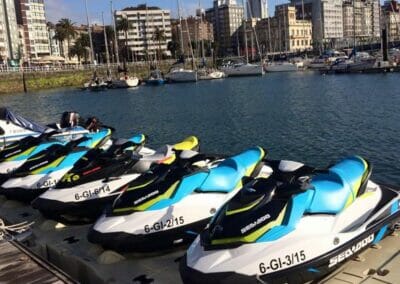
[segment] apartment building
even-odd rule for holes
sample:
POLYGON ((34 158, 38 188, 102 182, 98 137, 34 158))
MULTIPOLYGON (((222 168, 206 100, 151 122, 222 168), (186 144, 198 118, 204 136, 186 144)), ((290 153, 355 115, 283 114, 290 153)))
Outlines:
POLYGON ((296 6, 298 18, 303 18, 312 21, 313 32, 312 30, 314 47, 330 46, 334 47, 336 42, 342 40, 343 36, 343 0, 291 0, 291 3, 296 6), (304 5, 304 11, 302 10, 304 5))
POLYGON ((247 18, 256 18, 263 19, 268 17, 268 1, 266 0, 247 0, 247 18))
POLYGON ((383 6, 382 9, 383 25, 386 26, 388 33, 388 40, 391 41, 399 41, 400 39, 400 3, 395 0, 388 0, 390 1, 385 1, 383 6))
POLYGON ((19 45, 19 35, 15 9, 14 0, 0 0, 0 64, 9 60, 14 60, 19 59, 19 52, 20 54, 19 45))
MULTIPOLYGON (((129 23, 128 38, 128 49, 134 56, 143 57, 149 54, 156 54, 160 49, 163 55, 170 55, 170 54, 167 48, 168 42, 172 40, 170 11, 161 9, 158 7, 152 7, 144 5, 140 5, 136 7, 128 7, 122 10, 115 12, 115 18, 117 22, 123 18, 127 18, 129 23), (164 39, 160 41, 155 39, 155 33, 157 29, 163 32, 164 36, 164 39)), ((118 31, 118 38, 121 42, 125 42, 125 35, 123 31, 118 31)))
POLYGON ((38 59, 43 56, 50 55, 50 45, 48 32, 46 22, 45 11, 45 7, 44 0, 15 0, 15 7, 17 15, 17 20, 18 24, 22 25, 24 30, 25 47, 27 52, 25 60, 38 59))
POLYGON ((217 54, 220 56, 230 55, 234 54, 238 46, 240 41, 239 36, 239 30, 242 25, 244 18, 244 7, 240 5, 239 6, 235 0, 214 0, 212 8, 206 10, 206 18, 209 22, 213 24, 214 34, 214 40, 218 43, 217 54))
POLYGON ((343 37, 350 41, 355 39, 359 41, 363 40, 376 38, 380 36, 380 25, 379 16, 380 18, 379 9, 380 5, 378 0, 343 0, 343 37))

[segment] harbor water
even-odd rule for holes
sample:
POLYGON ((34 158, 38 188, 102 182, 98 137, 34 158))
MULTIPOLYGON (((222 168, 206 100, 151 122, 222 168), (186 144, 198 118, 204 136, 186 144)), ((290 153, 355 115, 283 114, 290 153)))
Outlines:
POLYGON ((268 74, 263 77, 230 78, 222 80, 182 84, 173 84, 155 87, 142 86, 134 89, 93 92, 70 89, 62 89, 36 93, 5 95, 0 97, 1 105, 10 107, 25 116, 44 123, 49 123, 59 119, 62 112, 68 110, 75 110, 85 117, 92 115, 99 117, 102 122, 117 129, 115 136, 126 137, 139 132, 148 134, 150 146, 156 147, 166 143, 173 143, 189 135, 196 135, 200 138, 202 151, 208 152, 233 154, 253 145, 259 145, 268 150, 270 158, 296 160, 320 167, 328 165, 347 155, 360 155, 368 159, 374 166, 373 179, 385 183, 400 184, 400 98, 398 74, 350 75, 324 76, 317 73, 305 72, 304 73, 268 74))

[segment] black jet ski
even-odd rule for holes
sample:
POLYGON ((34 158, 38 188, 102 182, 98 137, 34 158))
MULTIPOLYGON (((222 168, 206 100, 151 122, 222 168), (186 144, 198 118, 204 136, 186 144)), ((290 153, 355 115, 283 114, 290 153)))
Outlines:
POLYGON ((160 167, 169 168, 174 155, 174 151, 193 150, 197 150, 199 146, 198 138, 192 136, 187 138, 182 141, 171 146, 165 146, 154 152, 148 149, 143 149, 144 135, 135 136, 128 140, 117 141, 110 149, 101 154, 96 153, 79 161, 61 180, 57 185, 44 193, 32 202, 33 207, 39 210, 47 217, 71 222, 92 222, 102 213, 105 206, 112 203, 116 197, 120 195, 122 191, 127 188, 129 183, 136 179, 143 173, 149 170, 150 166, 154 163, 161 163, 160 167))
POLYGON ((6 181, 9 175, 25 163, 28 158, 46 149, 52 145, 59 144, 64 144, 58 141, 51 138, 51 136, 59 132, 55 131, 47 131, 38 136, 28 136, 5 146, 3 150, 0 151, 0 184, 6 181))
POLYGON ((120 251, 152 251, 160 249, 167 249, 190 242, 195 238, 194 232, 200 232, 219 207, 232 197, 241 186, 242 178, 249 176, 259 169, 258 165, 265 155, 265 151, 259 147, 253 147, 235 156, 225 159, 220 156, 183 152, 178 155, 172 166, 158 166, 131 183, 124 193, 117 199, 113 207, 106 212, 95 224, 88 234, 89 241, 120 251))
POLYGON ((99 147, 109 139, 112 133, 111 129, 105 129, 95 133, 90 133, 76 140, 71 141, 64 145, 57 144, 53 145, 42 151, 32 156, 21 166, 10 175, 7 181, 1 185, 0 192, 9 198, 29 202, 51 187, 56 185, 66 172, 68 172, 91 148, 99 147))
POLYGON ((399 202, 400 198, 400 188, 379 185, 369 180, 372 168, 368 162, 361 157, 356 156, 345 159, 323 171, 316 171, 309 174, 291 175, 290 171, 285 175, 294 178, 282 182, 278 175, 258 178, 248 181, 242 189, 218 211, 209 225, 196 239, 182 259, 180 265, 180 272, 184 283, 303 283, 320 278, 372 245, 378 243, 386 234, 390 233, 394 225, 400 218, 399 202))

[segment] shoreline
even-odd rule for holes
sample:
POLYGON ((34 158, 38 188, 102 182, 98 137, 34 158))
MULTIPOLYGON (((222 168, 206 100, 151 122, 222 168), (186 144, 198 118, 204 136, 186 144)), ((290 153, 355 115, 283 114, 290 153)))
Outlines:
MULTIPOLYGON (((31 72, 23 74, 22 72, 8 73, 0 74, 0 95, 18 93, 24 93, 24 85, 23 78, 25 75, 25 83, 27 92, 53 89, 67 87, 83 87, 83 84, 87 82, 92 78, 94 70, 70 70, 66 71, 51 71, 31 72)), ((136 76, 141 80, 148 77, 149 71, 149 67, 146 65, 141 65, 139 66, 127 66, 128 73, 136 76)), ((106 77, 107 68, 103 66, 96 69, 96 70, 99 77, 106 77)), ((165 73, 169 70, 172 64, 165 63, 160 65, 160 69, 165 73)), ((111 68, 111 72, 115 78, 117 74, 117 68, 111 68)))

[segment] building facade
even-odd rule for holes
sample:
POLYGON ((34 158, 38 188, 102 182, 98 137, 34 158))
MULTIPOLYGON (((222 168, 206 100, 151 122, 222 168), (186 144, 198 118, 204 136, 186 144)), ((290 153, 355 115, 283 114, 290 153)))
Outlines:
POLYGON ((185 56, 191 56, 191 52, 189 43, 190 41, 194 51, 195 55, 199 57, 203 52, 203 47, 205 52, 205 53, 209 53, 214 39, 213 25, 207 21, 204 17, 190 17, 182 20, 182 27, 179 20, 172 20, 172 40, 176 43, 180 43, 180 29, 182 28, 182 32, 184 52, 185 56))
MULTIPOLYGON (((165 55, 169 55, 168 42, 172 40, 170 10, 163 10, 157 7, 151 7, 144 5, 140 5, 136 7, 129 7, 115 13, 115 18, 117 22, 123 18, 127 18, 129 23, 128 38, 128 50, 135 56, 140 57, 144 57, 147 55, 155 55, 159 50, 165 55), (155 36, 157 29, 163 33, 164 37, 162 40, 157 40, 155 36)), ((118 38, 120 42, 125 42, 125 35, 123 31, 118 31, 118 38)))
POLYGON ((328 47, 334 47, 338 41, 343 40, 343 0, 291 0, 291 3, 295 5, 297 9, 298 18, 303 18, 312 21, 313 32, 312 30, 314 48, 322 49, 328 47), (304 5, 304 11, 302 10, 304 5))
POLYGON ((19 32, 16 17, 15 7, 14 4, 14 0, 0 0, 0 65, 3 61, 4 63, 10 60, 16 60, 20 58, 20 52, 19 32))
POLYGON ((267 0, 247 0, 247 15, 248 19, 251 18, 256 18, 263 19, 268 17, 268 4, 267 0))
POLYGON ((212 8, 206 10, 206 19, 213 25, 214 35, 214 39, 217 43, 216 53, 220 56, 231 55, 235 53, 240 42, 239 33, 239 29, 242 25, 244 17, 244 10, 243 6, 238 5, 235 0, 214 0, 212 8))
POLYGON ((380 16, 379 9, 380 7, 379 0, 343 0, 343 35, 345 39, 349 42, 356 41, 363 41, 380 37, 380 16))
POLYGON ((44 0, 15 0, 15 6, 17 14, 17 20, 18 24, 22 25, 24 29, 25 49, 26 47, 27 52, 25 60, 38 59, 43 56, 50 55, 50 48, 49 37, 46 23, 45 10, 44 0))
POLYGON ((382 15, 383 25, 386 26, 388 33, 388 40, 391 41, 399 41, 400 39, 400 4, 395 0, 388 0, 390 1, 385 1, 385 2, 382 8, 382 15))
POLYGON ((257 23, 256 30, 260 39, 260 43, 268 53, 282 53, 307 51, 313 49, 312 37, 313 39, 312 30, 312 24, 311 20, 298 19, 295 5, 284 4, 277 6, 276 5, 274 17, 262 20, 257 23))

